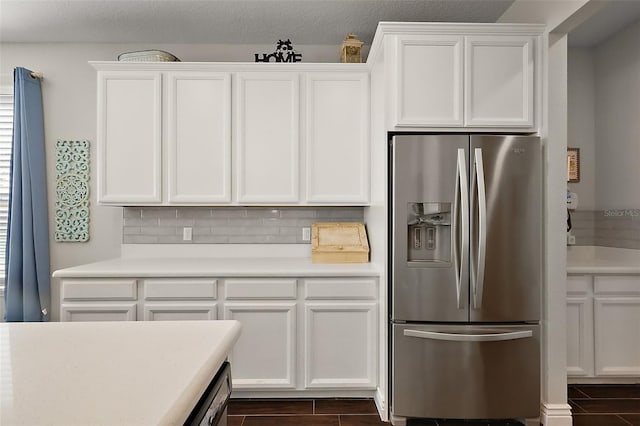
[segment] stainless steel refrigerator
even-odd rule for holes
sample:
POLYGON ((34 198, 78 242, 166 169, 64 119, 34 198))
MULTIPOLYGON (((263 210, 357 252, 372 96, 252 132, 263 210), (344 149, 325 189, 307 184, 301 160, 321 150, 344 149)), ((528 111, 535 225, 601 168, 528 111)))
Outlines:
POLYGON ((542 210, 542 179, 541 146, 538 138, 526 136, 449 134, 445 135, 399 135, 392 138, 390 145, 390 197, 392 208, 390 216, 390 337, 391 411, 393 424, 402 424, 405 418, 502 419, 538 417, 540 406, 540 329, 542 210))

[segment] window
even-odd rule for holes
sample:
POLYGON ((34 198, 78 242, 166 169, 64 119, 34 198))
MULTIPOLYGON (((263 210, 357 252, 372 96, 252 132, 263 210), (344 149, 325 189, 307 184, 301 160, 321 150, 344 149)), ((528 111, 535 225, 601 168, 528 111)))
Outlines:
POLYGON ((0 94, 0 287, 4 285, 5 264, 8 210, 9 187, 10 175, 11 145, 13 125, 13 95, 4 94, 0 94))

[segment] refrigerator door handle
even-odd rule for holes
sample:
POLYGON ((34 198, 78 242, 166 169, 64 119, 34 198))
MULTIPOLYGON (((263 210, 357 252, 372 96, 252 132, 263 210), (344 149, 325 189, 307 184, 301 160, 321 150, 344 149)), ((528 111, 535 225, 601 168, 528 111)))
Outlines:
POLYGON ((455 194, 453 210, 454 219, 452 222, 453 226, 452 230, 453 238, 454 264, 455 270, 457 305, 458 309, 463 309, 461 294, 462 284, 468 281, 468 257, 469 235, 469 192, 466 165, 466 157, 464 149, 458 149, 457 160, 455 194), (461 238, 458 238, 458 217, 461 216, 461 238))
POLYGON ((487 231, 487 205, 482 152, 482 148, 475 148, 474 153, 475 184, 477 185, 478 201, 478 241, 476 270, 472 272, 473 309, 480 309, 482 305, 486 249, 487 231))
POLYGON ((503 333, 477 334, 462 334, 446 333, 405 329, 404 332, 404 336, 435 340, 466 342, 477 342, 500 341, 514 340, 532 337, 533 333, 532 330, 528 330, 503 333))

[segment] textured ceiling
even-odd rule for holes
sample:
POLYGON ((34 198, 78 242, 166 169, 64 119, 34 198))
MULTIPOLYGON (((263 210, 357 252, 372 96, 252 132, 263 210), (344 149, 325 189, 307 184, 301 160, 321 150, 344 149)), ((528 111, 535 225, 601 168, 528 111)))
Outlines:
POLYGON ((379 21, 495 22, 514 0, 266 0, 251 1, 239 0, 208 0, 204 1, 148 0, 126 1, 84 0, 0 0, 0 42, 122 42, 254 44, 270 43, 279 38, 288 37, 296 44, 339 44, 350 31, 356 34, 369 45, 379 21))

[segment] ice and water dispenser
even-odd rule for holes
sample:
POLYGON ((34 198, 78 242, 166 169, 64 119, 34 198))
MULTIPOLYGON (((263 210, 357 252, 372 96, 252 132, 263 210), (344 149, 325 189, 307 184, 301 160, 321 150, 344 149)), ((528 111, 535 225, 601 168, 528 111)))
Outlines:
POLYGON ((447 263, 451 262, 451 203, 425 202, 412 202, 408 203, 407 216, 408 247, 407 249, 408 261, 447 263))

